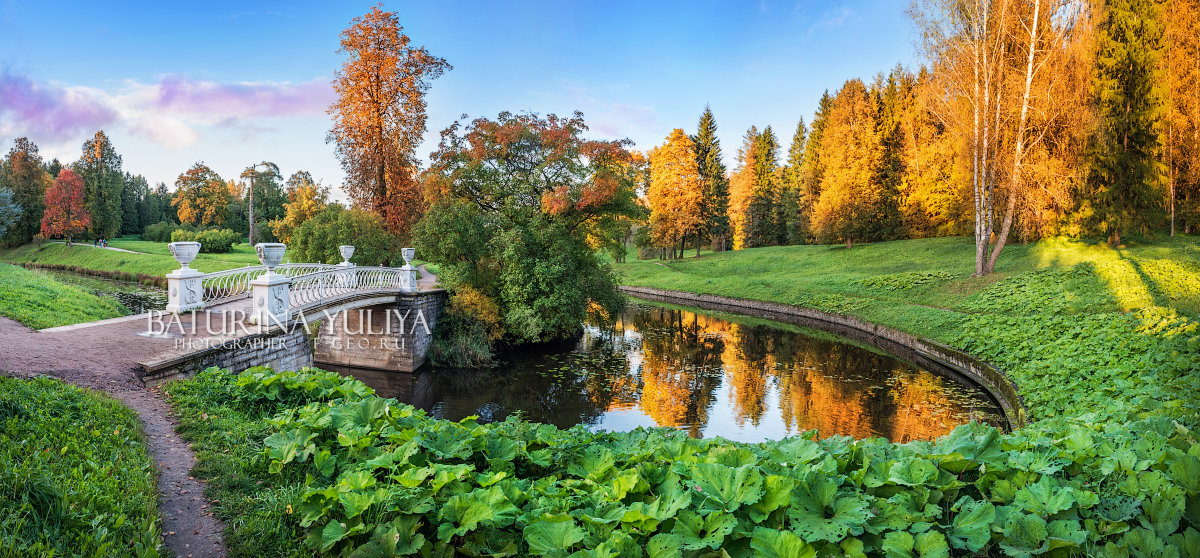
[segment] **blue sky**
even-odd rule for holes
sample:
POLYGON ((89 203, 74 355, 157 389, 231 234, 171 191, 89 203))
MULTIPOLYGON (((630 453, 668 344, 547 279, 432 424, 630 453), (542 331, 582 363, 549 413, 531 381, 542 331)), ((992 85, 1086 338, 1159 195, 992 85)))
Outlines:
MULTIPOLYGON (((434 84, 429 96, 429 132, 418 153, 424 158, 435 149, 437 133, 461 115, 493 117, 502 110, 565 114, 581 109, 595 138, 631 138, 639 149, 650 149, 678 126, 692 133, 705 103, 713 108, 728 163, 747 127, 772 125, 786 145, 800 116, 808 120, 823 89, 835 90, 849 77, 868 78, 897 64, 913 65, 912 24, 903 16, 904 1, 850 2, 386 2, 385 8, 397 12, 408 36, 455 67, 434 84)), ((118 4, 0 1, 0 137, 5 153, 15 137, 28 136, 41 146, 44 156, 76 160, 83 141, 100 127, 110 134, 129 171, 167 183, 201 159, 228 178, 256 161, 275 161, 286 175, 302 168, 336 189, 344 177, 324 134, 331 124, 324 110, 333 96, 329 82, 341 63, 337 36, 352 18, 368 11, 372 2, 261 3, 231 2, 118 4)))

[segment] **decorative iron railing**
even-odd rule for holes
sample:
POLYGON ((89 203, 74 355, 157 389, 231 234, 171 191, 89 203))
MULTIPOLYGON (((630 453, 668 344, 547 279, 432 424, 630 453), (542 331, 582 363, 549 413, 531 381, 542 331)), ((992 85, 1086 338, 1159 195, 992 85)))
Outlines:
MULTIPOLYGON (((417 291, 416 270, 411 265, 413 250, 407 247, 401 252, 407 263, 402 268, 382 267, 358 267, 348 262, 354 250, 350 245, 338 247, 346 261, 337 265, 302 263, 251 266, 205 274, 192 269, 187 265, 199 250, 199 243, 172 243, 171 250, 183 267, 168 275, 168 311, 180 312, 205 308, 244 298, 252 299, 252 312, 259 323, 274 321, 283 322, 297 312, 309 310, 336 299, 358 294, 417 291)), ((262 262, 273 264, 281 260, 285 248, 282 244, 260 244, 255 247, 262 262)))

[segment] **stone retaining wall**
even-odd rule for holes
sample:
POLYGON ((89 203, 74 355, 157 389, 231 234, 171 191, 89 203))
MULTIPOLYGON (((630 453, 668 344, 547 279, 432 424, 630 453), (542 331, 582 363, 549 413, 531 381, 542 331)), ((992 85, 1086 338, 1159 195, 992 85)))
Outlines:
POLYGON ((1026 408, 1014 382, 1003 372, 991 365, 969 354, 936 342, 854 317, 784 304, 643 287, 620 286, 625 294, 639 298, 757 317, 819 329, 872 345, 930 371, 958 381, 983 388, 1001 406, 1010 428, 1018 428, 1026 424, 1026 408))
POLYGON ((185 355, 142 364, 145 370, 143 378, 146 383, 152 385, 171 379, 182 379, 214 366, 238 372, 254 366, 269 366, 276 370, 296 370, 313 364, 312 346, 303 327, 299 325, 289 330, 276 327, 261 333, 251 334, 221 343, 200 338, 184 340, 194 342, 203 342, 204 346, 192 350, 185 355))

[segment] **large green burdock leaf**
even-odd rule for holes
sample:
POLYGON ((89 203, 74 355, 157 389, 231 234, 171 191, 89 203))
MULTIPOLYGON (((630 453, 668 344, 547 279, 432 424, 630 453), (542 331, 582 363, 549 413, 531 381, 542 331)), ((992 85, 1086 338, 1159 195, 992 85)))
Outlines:
POLYGON ((815 558, 816 550, 797 535, 791 532, 758 527, 754 530, 751 542, 751 547, 757 557, 768 558, 815 558))
POLYGON ((915 536, 905 531, 891 531, 885 535, 882 547, 887 558, 949 558, 949 547, 945 537, 941 532, 931 531, 919 534, 915 536))
POLYGON ((374 503, 382 501, 386 498, 386 491, 382 490, 377 491, 359 490, 340 493, 338 498, 344 510, 346 519, 351 519, 359 516, 374 503))
POLYGON ((433 427, 427 427, 421 431, 420 444, 441 459, 468 459, 473 452, 475 442, 482 445, 483 439, 475 437, 470 430, 455 423, 440 423, 433 427))
POLYGON ((614 453, 606 448, 598 446, 591 446, 581 455, 568 466, 567 473, 595 481, 602 481, 612 469, 616 461, 614 453))
POLYGON ((691 493, 675 487, 671 490, 665 491, 651 503, 639 502, 631 503, 621 516, 621 522, 628 523, 641 530, 647 532, 655 530, 660 523, 675 516, 678 511, 688 506, 692 499, 691 493))
POLYGON ((955 517, 949 535, 950 544, 956 548, 976 552, 983 548, 991 540, 991 524, 995 518, 995 506, 989 502, 968 500, 959 504, 959 512, 955 517))
POLYGON ((1073 520, 1057 520, 1049 522, 1047 529, 1047 533, 1049 538, 1049 549, 1053 550, 1057 548, 1072 547, 1080 547, 1087 539, 1087 533, 1082 527, 1079 521, 1073 520))
POLYGON ((763 497, 763 476, 754 466, 746 465, 734 468, 714 463, 694 463, 691 468, 691 478, 689 485, 694 486, 698 493, 703 496, 704 500, 700 507, 701 511, 720 511, 733 512, 743 505, 755 503, 763 497))
POLYGON ((1178 487, 1171 486, 1154 493, 1142 503, 1143 515, 1137 517, 1142 526, 1152 530, 1161 538, 1165 538, 1176 531, 1184 514, 1185 500, 1183 493, 1178 487))
POLYGON ((278 432, 264 439, 268 457, 273 460, 269 467, 271 473, 277 473, 281 471, 283 466, 295 460, 303 462, 315 451, 315 446, 309 442, 317 435, 304 428, 278 432))
POLYGON ((685 550, 717 549, 737 524, 737 519, 731 515, 718 511, 702 516, 689 510, 684 510, 677 515, 675 525, 672 533, 680 537, 680 545, 685 550))
POLYGON ((824 456, 825 452, 818 443, 810 439, 797 436, 790 438, 775 445, 771 450, 772 458, 788 466, 812 462, 824 456))
POLYGON ((442 521, 438 527, 439 540, 448 541, 452 535, 462 536, 478 527, 482 523, 486 522, 498 527, 502 527, 511 523, 519 510, 508 499, 499 487, 493 486, 486 489, 479 489, 469 493, 452 496, 443 506, 439 513, 439 517, 442 521))
POLYGON ((396 518, 389 522, 378 525, 373 532, 369 541, 356 549, 350 556, 354 558, 385 558, 395 556, 404 556, 418 553, 426 541, 424 535, 417 532, 422 524, 420 515, 404 515, 396 518))
POLYGON ((759 522, 764 521, 771 512, 790 503, 791 499, 791 493, 796 483, 792 478, 776 475, 768 475, 765 480, 763 497, 759 501, 752 504, 747 508, 748 514, 754 521, 759 522))
POLYGON ((342 430, 354 428, 364 428, 369 429, 373 420, 383 415, 387 408, 389 400, 373 397, 354 402, 344 402, 332 408, 331 413, 332 424, 335 429, 342 430))
POLYGON ((931 484, 937 477, 940 472, 934 463, 926 459, 914 458, 909 460, 900 461, 893 465, 889 472, 888 480, 893 483, 906 486, 913 486, 931 484))
POLYGON ((835 543, 851 534, 858 535, 863 532, 864 524, 872 516, 867 502, 860 500, 858 496, 837 497, 838 482, 825 474, 808 474, 805 482, 800 483, 792 490, 792 505, 787 512, 792 529, 808 541, 822 540, 835 543))
POLYGON ((646 548, 646 553, 648 558, 682 558, 681 536, 669 533, 659 533, 650 538, 646 548))
POLYGON ((523 531, 524 538, 528 545, 530 554, 536 556, 567 556, 571 547, 583 540, 586 534, 569 516, 544 516, 528 524, 523 531))
POLYGON ((1009 515, 1003 526, 1004 537, 1000 540, 999 545, 1004 551, 1015 558, 1023 558, 1048 551, 1049 545, 1046 521, 1039 516, 1022 513, 1014 509, 1009 515))
POLYGON ((1071 508, 1075 504, 1074 490, 1070 487, 1064 486, 1059 482, 1048 476, 1044 476, 1036 482, 1017 491, 1014 498, 1014 504, 1031 513, 1044 517, 1048 517, 1071 508))

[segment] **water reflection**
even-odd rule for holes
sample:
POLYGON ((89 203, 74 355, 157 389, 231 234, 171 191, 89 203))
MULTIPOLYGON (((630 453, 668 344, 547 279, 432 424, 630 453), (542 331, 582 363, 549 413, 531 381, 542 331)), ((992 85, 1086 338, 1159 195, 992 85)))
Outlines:
POLYGON ((900 442, 937 437, 970 420, 1002 424, 1001 412, 985 393, 821 332, 675 309, 631 303, 627 311, 608 327, 589 323, 577 343, 508 358, 499 368, 485 371, 425 368, 415 374, 347 369, 386 396, 395 397, 450 420, 478 414, 482 420, 499 420, 520 411, 527 419, 566 427, 581 423, 597 429, 626 430, 641 426, 662 426, 683 429, 696 438, 719 436, 748 442, 779 438, 813 429, 821 436, 850 435, 858 438, 881 436, 900 442))
POLYGON ((130 281, 121 281, 66 271, 56 270, 38 270, 59 281, 79 288, 98 296, 112 298, 129 310, 131 314, 140 314, 153 310, 161 310, 165 308, 167 303, 167 294, 164 290, 130 281))

